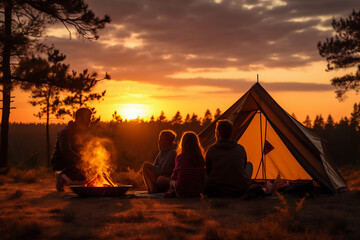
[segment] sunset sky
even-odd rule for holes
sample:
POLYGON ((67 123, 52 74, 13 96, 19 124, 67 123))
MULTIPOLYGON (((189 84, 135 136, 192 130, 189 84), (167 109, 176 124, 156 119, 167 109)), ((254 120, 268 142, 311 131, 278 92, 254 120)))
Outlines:
MULTIPOLYGON (((358 0, 272 0, 138 0, 90 0, 89 7, 99 15, 109 14, 113 21, 105 29, 100 31, 100 39, 92 42, 76 38, 75 33, 70 40, 68 31, 60 24, 53 26, 49 25, 43 40, 46 44, 52 44, 67 56, 66 62, 75 70, 88 69, 102 74, 109 72, 113 80, 100 82, 96 91, 107 90, 104 102, 94 104, 102 120, 109 121, 115 109, 123 118, 135 118, 139 115, 147 120, 152 116, 158 117, 162 109, 169 120, 178 109, 185 118, 186 113, 195 113, 202 117, 206 109, 210 109, 213 114, 217 107, 224 111, 246 92, 256 80, 256 74, 260 74, 260 82, 283 108, 290 113, 294 113, 301 122, 308 113, 312 121, 319 112, 326 118, 330 112, 337 121, 344 116, 349 116, 354 103, 359 101, 359 95, 350 93, 345 101, 339 102, 335 97, 334 89, 329 82, 332 77, 344 75, 344 71, 326 72, 326 60, 320 57, 316 46, 318 41, 322 41, 333 34, 331 23, 332 18, 347 17, 352 10, 360 8, 358 0)), ((30 94, 15 89, 15 110, 11 111, 11 122, 37 122, 42 121, 32 115, 37 110, 28 103, 30 94)))

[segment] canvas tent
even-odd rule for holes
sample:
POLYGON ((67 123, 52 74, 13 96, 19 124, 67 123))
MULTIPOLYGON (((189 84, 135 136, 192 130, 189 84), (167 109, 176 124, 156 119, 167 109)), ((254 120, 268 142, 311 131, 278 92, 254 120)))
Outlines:
POLYGON ((247 153, 248 161, 252 163, 254 168, 252 179, 275 179, 280 172, 281 179, 294 180, 313 180, 326 189, 332 192, 337 192, 348 188, 345 181, 332 161, 322 138, 312 132, 295 119, 279 106, 276 102, 259 83, 255 83, 241 98, 205 129, 199 135, 202 145, 206 149, 215 142, 215 137, 214 133, 217 121, 223 119, 227 119, 233 122, 234 125, 232 138, 244 146, 247 153))

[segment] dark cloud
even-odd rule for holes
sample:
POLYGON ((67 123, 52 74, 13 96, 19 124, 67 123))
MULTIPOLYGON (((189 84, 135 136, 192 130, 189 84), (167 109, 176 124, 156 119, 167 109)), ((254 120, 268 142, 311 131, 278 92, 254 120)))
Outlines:
MULTIPOLYGON (((255 82, 244 79, 216 79, 196 78, 191 79, 166 79, 161 82, 161 84, 180 87, 192 85, 195 86, 216 87, 224 90, 221 91, 206 91, 209 93, 222 93, 237 92, 242 93, 250 88, 255 82)), ((333 86, 327 84, 313 83, 291 82, 265 82, 261 84, 269 91, 311 91, 318 92, 329 91, 334 90, 333 86)))
MULTIPOLYGON (((330 27, 330 20, 325 20, 320 16, 347 16, 353 8, 358 8, 358 1, 352 0, 339 1, 335 0, 295 0, 283 1, 287 5, 279 6, 272 6, 272 1, 248 0, 241 1, 225 0, 218 4, 213 0, 90 0, 89 5, 98 15, 109 14, 113 22, 100 32, 100 41, 92 42, 54 38, 48 38, 47 42, 52 42, 66 54, 70 63, 77 69, 94 66, 102 66, 104 71, 109 71, 115 80, 129 80, 159 84, 186 85, 178 79, 168 79, 171 74, 185 71, 189 68, 234 68, 247 71, 254 66, 262 66, 266 68, 294 68, 308 65, 315 61, 321 60, 316 48, 317 42, 331 35, 331 31, 320 31, 316 26, 330 27), (137 47, 129 48, 121 44, 135 34, 142 44, 137 47)), ((297 83, 277 84, 268 85, 275 90, 294 90, 307 91, 312 90, 321 91, 325 89, 331 90, 331 86, 326 87, 321 84, 303 84, 297 83)), ((230 89, 242 86, 239 80, 223 80, 209 79, 196 81, 192 80, 184 81, 188 86, 195 84, 217 86, 235 86, 230 89)))

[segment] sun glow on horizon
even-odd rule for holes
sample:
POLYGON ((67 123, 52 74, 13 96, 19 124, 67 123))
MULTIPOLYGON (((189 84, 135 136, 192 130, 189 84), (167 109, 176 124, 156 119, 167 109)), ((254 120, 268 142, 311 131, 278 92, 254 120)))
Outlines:
POLYGON ((122 104, 119 108, 119 113, 120 115, 123 119, 132 120, 139 118, 141 119, 147 116, 148 110, 147 112, 147 107, 143 104, 135 104, 131 103, 133 104, 122 104))

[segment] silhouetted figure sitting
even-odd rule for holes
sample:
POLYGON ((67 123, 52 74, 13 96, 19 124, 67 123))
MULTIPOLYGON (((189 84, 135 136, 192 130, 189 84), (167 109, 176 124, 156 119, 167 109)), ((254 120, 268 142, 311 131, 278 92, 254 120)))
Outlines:
POLYGON ((176 135, 173 131, 169 130, 164 130, 160 133, 159 138, 158 145, 160 153, 157 156, 154 164, 148 163, 150 162, 145 162, 142 167, 142 172, 144 181, 146 186, 149 193, 164 192, 169 189, 169 181, 165 181, 161 176, 165 177, 165 179, 170 177, 173 171, 175 165, 176 149, 177 146, 174 142, 176 135))
POLYGON ((76 112, 75 121, 76 122, 70 121, 67 126, 62 129, 58 132, 56 146, 51 161, 53 170, 55 171, 57 179, 56 187, 58 191, 63 192, 65 184, 72 184, 86 180, 84 174, 79 166, 81 161, 80 152, 82 145, 83 138, 88 129, 90 125, 92 112, 86 108, 81 108, 76 112))
POLYGON ((175 167, 173 173, 171 177, 170 185, 170 189, 167 194, 169 196, 173 195, 173 191, 177 197, 200 197, 200 193, 204 192, 205 184, 205 162, 202 148, 197 135, 193 132, 185 132, 182 137, 181 141, 179 145, 178 154, 175 161, 175 167))
POLYGON ((210 197, 235 197, 240 196, 247 191, 250 184, 251 172, 246 168, 247 162, 247 156, 244 147, 235 141, 230 139, 231 137, 233 125, 229 120, 221 120, 217 122, 215 131, 216 143, 210 146, 206 154, 206 165, 207 179, 206 194, 210 197))

